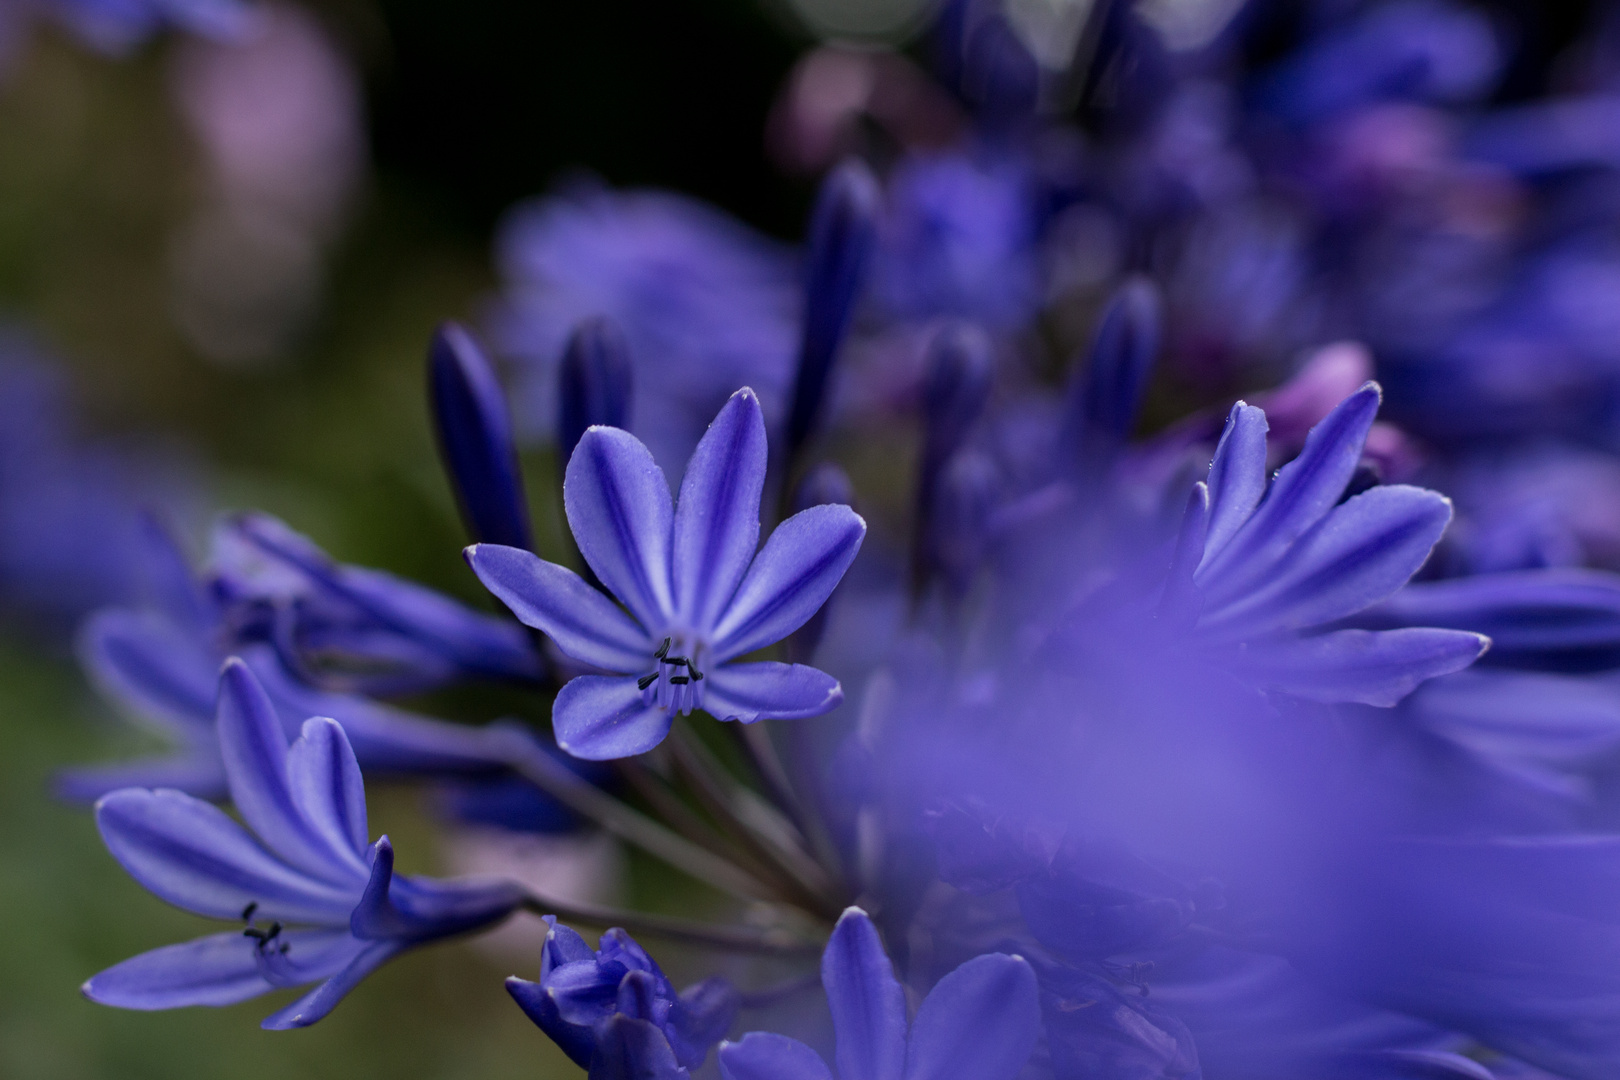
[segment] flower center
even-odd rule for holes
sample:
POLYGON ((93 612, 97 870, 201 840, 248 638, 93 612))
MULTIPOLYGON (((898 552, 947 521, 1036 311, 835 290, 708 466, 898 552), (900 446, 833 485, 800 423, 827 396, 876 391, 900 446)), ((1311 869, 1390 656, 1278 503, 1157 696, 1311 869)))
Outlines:
POLYGON ((246 926, 242 936, 255 939, 257 952, 262 955, 267 953, 286 954, 290 945, 284 940, 279 940, 284 926, 278 921, 272 921, 268 929, 257 928, 254 923, 254 914, 260 905, 255 901, 248 904, 244 909, 241 917, 246 926))
POLYGON ((642 693, 644 704, 658 706, 683 715, 703 706, 704 675, 697 665, 704 644, 694 641, 689 648, 684 639, 678 641, 672 636, 666 636, 654 656, 655 670, 639 678, 637 684, 642 693), (672 654, 672 645, 677 651, 672 654))

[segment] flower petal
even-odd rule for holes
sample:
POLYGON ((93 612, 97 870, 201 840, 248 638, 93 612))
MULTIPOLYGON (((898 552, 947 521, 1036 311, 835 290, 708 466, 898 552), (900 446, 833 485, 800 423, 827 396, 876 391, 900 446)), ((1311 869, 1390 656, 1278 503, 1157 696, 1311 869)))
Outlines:
POLYGON ((705 689, 704 709, 716 718, 750 723, 762 719, 798 719, 821 715, 838 706, 844 698, 839 681, 817 669, 805 665, 774 662, 720 665, 706 674, 709 683, 705 689))
POLYGON ((846 505, 822 505, 804 510, 778 525, 759 553, 716 628, 712 641, 714 665, 777 642, 804 624, 824 604, 859 551, 866 529, 865 521, 846 505))
POLYGON ((368 975, 408 947, 405 943, 391 940, 364 944, 342 969, 305 995, 260 1023, 264 1030, 288 1030, 309 1026, 323 1018, 356 986, 368 975))
POLYGON ((173 788, 204 799, 223 799, 227 789, 222 765, 216 752, 209 753, 200 748, 196 751, 108 764, 65 769, 56 776, 53 787, 60 797, 75 803, 91 803, 109 793, 126 788, 173 788))
POLYGON ((566 469, 564 487, 565 510, 574 538, 588 564, 607 588, 654 634, 666 625, 673 614, 669 569, 673 511, 668 482, 645 446, 624 430, 595 426, 583 435, 566 469))
POLYGON ((1586 670, 1615 666, 1620 654, 1620 575, 1593 570, 1557 569, 1487 574, 1472 577, 1411 585, 1356 620, 1359 625, 1375 628, 1406 625, 1438 626, 1472 631, 1490 636, 1493 643, 1492 662, 1586 670))
POLYGON ((1027 1062, 1039 1036, 1041 1019, 1035 974, 1029 964, 1021 958, 992 953, 972 958, 939 981, 921 1005, 912 1028, 906 1068, 906 1080, 1012 1080, 1027 1062))
POLYGON ((577 1065, 583 1069, 588 1069, 595 1047, 595 1036, 590 1027, 566 1022, 561 1017, 557 1004, 541 982, 527 981, 514 976, 506 978, 505 985, 509 994, 528 1017, 546 1035, 577 1065))
POLYGON ((327 881, 363 886, 366 871, 346 848, 336 848, 312 828, 293 796, 288 767, 288 742, 272 702, 244 662, 232 657, 221 670, 217 724, 221 751, 233 801, 245 821, 273 851, 296 867, 327 881))
POLYGON ((1312 637, 1253 643, 1236 663, 1245 674, 1277 690, 1318 702, 1355 702, 1383 706, 1393 706, 1425 680, 1466 668, 1488 648, 1489 639, 1468 632, 1427 628, 1407 628, 1387 631, 1343 630, 1312 637))
POLYGON ((364 769, 412 773, 486 773, 503 768, 510 758, 511 733, 493 726, 481 728, 426 718, 363 697, 318 691, 294 678, 269 646, 252 646, 243 650, 243 656, 282 716, 329 716, 338 720, 364 769))
POLYGON ((1228 575, 1246 582, 1265 574, 1273 562, 1297 539, 1337 504, 1361 457, 1364 442, 1380 404, 1381 392, 1376 383, 1369 383, 1340 404, 1312 429, 1299 456, 1280 470, 1266 497, 1222 551, 1205 562, 1199 583, 1208 587, 1228 575))
POLYGON ((353 854, 358 866, 369 844, 365 791, 357 760, 341 726, 332 719, 317 717, 305 721, 300 738, 289 749, 288 766, 291 791, 307 822, 335 852, 347 851, 353 854))
POLYGON ((598 590, 570 570, 521 549, 481 543, 466 548, 466 560, 485 586, 511 610, 520 621, 547 634, 565 654, 583 663, 622 673, 637 672, 650 666, 652 648, 646 632, 598 590))
POLYGON ((588 1075, 589 1080, 687 1080, 689 1073, 679 1065, 662 1031, 652 1023, 615 1013, 597 1029, 597 1046, 588 1075))
POLYGON ((723 1080, 832 1080, 832 1075, 824 1061, 813 1049, 798 1040, 772 1033, 751 1032, 737 1042, 723 1042, 717 1052, 723 1080))
POLYGON ((107 795, 96 806, 96 822, 109 851, 136 880, 160 898, 194 913, 225 919, 239 919, 247 904, 257 903, 262 918, 346 926, 359 890, 347 890, 313 879, 278 860, 219 808, 176 791, 128 789, 107 795))
POLYGON ((212 722, 217 684, 217 655, 203 648, 196 639, 171 623, 148 613, 108 608, 90 615, 78 637, 78 657, 100 691, 141 718, 161 725, 169 735, 212 742, 212 722))
POLYGON ((643 704, 643 696, 634 676, 581 676, 567 683, 558 694, 553 707, 553 728, 559 747, 574 756, 590 760, 608 760, 636 755, 657 746, 668 733, 672 722, 668 709, 643 704))
POLYGON ((490 677, 528 679, 541 674, 539 660, 525 634, 508 620, 473 610, 436 591, 381 571, 336 563, 314 543, 267 514, 239 515, 221 534, 221 541, 272 565, 260 575, 291 576, 291 587, 321 608, 334 604, 353 608, 357 621, 340 612, 334 625, 321 627, 322 618, 301 630, 325 629, 330 635, 321 647, 339 652, 351 647, 360 653, 401 651, 421 657, 419 664, 437 660, 440 673, 431 675, 430 682, 440 681, 460 669, 490 677))
POLYGON ((1620 749, 1620 687, 1588 677, 1475 668, 1425 685, 1407 702, 1403 712, 1425 727, 1489 757, 1514 761, 1530 760, 1560 766, 1588 766, 1620 749))
POLYGON ((103 1005, 147 1011, 197 1005, 222 1006, 250 999, 273 988, 261 973, 255 957, 256 943, 237 929, 145 952, 98 973, 82 985, 81 992, 89 999, 103 1005))
POLYGON ((1265 493, 1267 480, 1266 461, 1266 439, 1268 424, 1263 410, 1238 401, 1230 412, 1210 466, 1208 479, 1211 506, 1204 558, 1205 563, 1215 557, 1249 518, 1265 493))
POLYGON ((836 1037, 836 1061, 840 1080, 901 1080, 906 1054, 906 1008, 904 994, 869 916, 859 908, 851 907, 842 914, 823 953, 822 977, 836 1037))
POLYGON ((688 464, 675 511, 673 539, 673 581, 676 610, 682 623, 700 632, 715 625, 745 574, 758 546, 760 503, 766 474, 767 438, 759 402, 753 391, 745 388, 732 395, 708 428, 688 464))
POLYGON ((1451 502, 1436 492, 1401 484, 1373 488, 1334 508, 1319 525, 1293 546, 1271 582, 1233 601, 1217 590, 1210 593, 1200 627, 1233 636, 1257 629, 1298 629, 1323 625, 1365 609, 1396 592, 1421 567, 1451 520, 1451 502))

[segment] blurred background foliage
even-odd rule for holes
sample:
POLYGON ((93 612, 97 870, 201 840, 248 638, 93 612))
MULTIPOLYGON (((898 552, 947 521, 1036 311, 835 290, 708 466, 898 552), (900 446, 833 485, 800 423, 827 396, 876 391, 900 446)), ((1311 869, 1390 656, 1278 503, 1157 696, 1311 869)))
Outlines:
MULTIPOLYGON (((88 437, 162 439, 166 451, 206 472, 215 506, 266 508, 346 560, 380 566, 485 603, 459 556, 463 536, 433 454, 421 369, 430 330, 445 317, 473 318, 493 285, 489 237, 504 208, 584 169, 614 184, 671 186, 718 202, 757 226, 787 238, 798 233, 811 188, 774 172, 761 150, 766 109, 799 47, 790 24, 746 0, 621 0, 589 5, 421 0, 328 0, 307 5, 361 72, 370 158, 346 224, 329 250, 317 313, 286 347, 248 367, 208 360, 176 325, 172 293, 177 230, 204 197, 199 149, 172 102, 178 40, 161 40, 114 62, 42 28, 0 85, 0 317, 24 326, 65 367, 88 437)), ((500 977, 533 973, 538 954, 500 964, 466 944, 419 952, 389 967, 324 1024, 290 1035, 260 1032, 263 1000, 228 1009, 136 1014, 89 1005, 76 988, 93 972, 152 946, 192 935, 201 922, 150 897, 105 854, 88 815, 48 798, 51 775, 66 762, 110 759, 140 749, 91 692, 62 647, 16 627, 0 637, 0 1076, 24 1078, 529 1077, 578 1073, 507 999, 500 977)), ((432 868, 432 829, 411 792, 384 790, 372 817, 422 869, 432 868)), ((555 463, 543 452, 529 462, 542 545, 562 555, 554 501, 555 463)), ((655 902, 667 882, 632 875, 632 887, 655 902)))

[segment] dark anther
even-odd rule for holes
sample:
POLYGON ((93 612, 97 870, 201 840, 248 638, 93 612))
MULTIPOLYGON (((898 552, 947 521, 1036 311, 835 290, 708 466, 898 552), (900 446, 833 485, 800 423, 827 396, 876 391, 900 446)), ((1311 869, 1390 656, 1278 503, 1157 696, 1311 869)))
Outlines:
POLYGON ((243 931, 243 936, 255 939, 262 944, 267 940, 267 932, 253 927, 249 927, 243 931))
POLYGON ((694 667, 690 667, 691 677, 693 681, 701 681, 704 677, 704 675, 694 667))
POLYGON ((664 659, 671 645, 672 640, 670 637, 666 637, 655 654, 655 658, 660 660, 664 659))
POLYGON ((278 952, 281 955, 286 955, 289 951, 290 943, 284 941, 280 946, 278 952))
POLYGON ((261 945, 267 945, 274 940, 280 935, 283 928, 279 921, 274 921, 271 925, 268 931, 262 939, 261 945))
POLYGON ((251 922, 254 914, 259 906, 258 901, 254 901, 247 904, 243 910, 241 916, 242 920, 246 922, 251 922))
POLYGON ((672 676, 669 681, 673 685, 684 685, 689 683, 692 681, 689 677, 682 675, 678 676, 672 676))
POLYGON ((684 667, 689 664, 689 660, 683 656, 667 656, 663 658, 663 662, 672 666, 680 667, 684 667))
POLYGON ((637 681, 638 689, 643 691, 659 678, 659 674, 656 672, 640 677, 637 681))

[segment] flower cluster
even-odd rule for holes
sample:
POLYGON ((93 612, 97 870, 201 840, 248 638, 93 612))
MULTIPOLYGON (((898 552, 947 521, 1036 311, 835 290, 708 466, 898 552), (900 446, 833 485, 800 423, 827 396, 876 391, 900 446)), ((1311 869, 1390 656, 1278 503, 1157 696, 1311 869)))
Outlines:
POLYGON ((682 196, 578 186, 519 208, 499 243, 505 285, 490 325, 504 371, 466 328, 446 323, 427 350, 433 426, 489 612, 384 572, 343 564, 268 515, 226 516, 199 571, 152 520, 129 545, 147 583, 85 619, 79 655, 101 691, 176 743, 166 757, 65 772, 63 794, 92 802, 105 846, 139 883, 167 902, 237 927, 123 962, 84 984, 91 1000, 137 1010, 229 1002, 317 982, 265 1026, 313 1024, 390 957, 527 912, 547 921, 537 980, 508 979, 512 999, 593 1080, 685 1080, 713 1059, 725 1080, 1600 1080, 1620 1073, 1620 801, 1620 495, 1610 286, 1617 277, 1612 24, 1586 42, 1578 94, 1498 109, 1510 44, 1481 11, 1446 0, 1302 4, 1290 50, 1264 35, 1264 4, 1104 4, 1068 39, 1017 3, 959 0, 939 10, 935 73, 897 55, 821 48, 802 63, 776 118, 798 161, 826 167, 799 255, 682 196), (681 915, 572 901, 504 878, 440 880, 395 874, 390 841, 369 836, 362 771, 455 786, 447 817, 604 834, 691 880, 681 915), (429 715, 442 694, 472 682, 529 697, 551 722, 466 724, 429 715), (566 537, 542 538, 521 453, 534 440, 555 452, 566 537), (638 938, 707 949, 722 972, 679 990, 638 938), (831 118, 814 82, 831 70, 870 90, 831 118), (595 950, 564 922, 606 929, 595 950))

